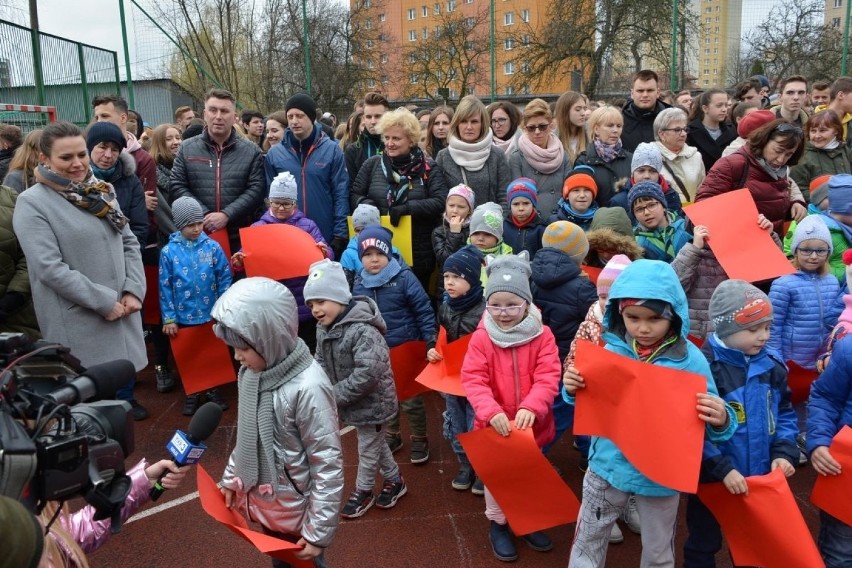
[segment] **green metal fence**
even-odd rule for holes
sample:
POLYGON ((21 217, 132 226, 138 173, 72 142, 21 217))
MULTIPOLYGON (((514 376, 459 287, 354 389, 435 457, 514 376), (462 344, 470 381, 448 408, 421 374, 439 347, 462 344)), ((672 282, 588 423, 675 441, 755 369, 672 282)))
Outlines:
MULTIPOLYGON (((119 78, 117 53, 45 33, 34 34, 31 29, 0 19, 0 103, 28 105, 46 105, 55 107, 58 119, 83 124, 90 122, 92 112, 91 99, 98 94, 119 94, 119 78)), ((21 123, 26 130, 31 122, 34 128, 46 122, 46 116, 23 116, 18 112, 14 118, 0 114, 0 122, 21 123)))

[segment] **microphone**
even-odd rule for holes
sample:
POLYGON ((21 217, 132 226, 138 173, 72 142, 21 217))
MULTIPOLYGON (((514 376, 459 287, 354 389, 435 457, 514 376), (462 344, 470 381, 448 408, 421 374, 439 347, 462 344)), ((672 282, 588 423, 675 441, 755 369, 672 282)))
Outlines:
POLYGON ((57 405, 73 406, 81 402, 95 398, 106 399, 112 399, 117 391, 131 380, 135 374, 135 367, 129 360, 120 359, 92 366, 87 369, 85 374, 77 377, 48 394, 47 398, 51 400, 57 405))
MULTIPOLYGON (((172 456, 173 461, 179 466, 197 463, 207 448, 202 442, 212 434, 218 426, 222 416, 222 408, 214 402, 208 402, 200 407, 191 420, 186 434, 178 429, 166 447, 172 456)), ((165 472, 157 481, 148 494, 152 501, 156 501, 166 489, 161 484, 163 477, 169 472, 165 472)))

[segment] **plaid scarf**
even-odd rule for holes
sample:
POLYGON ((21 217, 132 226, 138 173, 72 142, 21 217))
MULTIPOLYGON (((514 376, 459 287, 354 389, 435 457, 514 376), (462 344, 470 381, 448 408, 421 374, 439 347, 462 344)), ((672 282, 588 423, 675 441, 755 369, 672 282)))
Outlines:
POLYGON ((54 189, 68 201, 77 207, 107 221, 120 234, 128 221, 118 206, 113 187, 109 183, 96 179, 90 168, 87 179, 82 182, 76 182, 63 177, 54 172, 44 165, 38 165, 35 171, 36 180, 54 189))

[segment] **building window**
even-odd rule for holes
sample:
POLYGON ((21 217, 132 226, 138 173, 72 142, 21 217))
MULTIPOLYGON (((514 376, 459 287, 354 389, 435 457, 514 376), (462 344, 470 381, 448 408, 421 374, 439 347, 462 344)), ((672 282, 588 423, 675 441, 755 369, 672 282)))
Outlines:
POLYGON ((841 7, 842 5, 842 0, 834 0, 834 7, 837 8, 841 7))
POLYGON ((841 19, 838 17, 832 19, 832 27, 837 28, 841 27, 840 26, 841 19))
MULTIPOLYGON (((704 71, 704 75, 709 75, 710 73, 709 69, 705 69, 704 71)), ((706 85, 706 82, 705 83, 706 85)))
POLYGON ((468 17, 464 19, 464 24, 466 28, 466 29, 470 30, 474 27, 475 23, 475 19, 472 17, 468 17))
POLYGON ((373 47, 373 40, 371 39, 367 39, 366 42, 366 46, 368 49, 373 47))
POLYGON ((441 6, 439 3, 435 3, 433 7, 433 15, 439 15, 441 12, 441 6))
POLYGON ((374 63, 372 59, 367 61, 367 68, 370 69, 374 69, 374 63))
POLYGON ((367 30, 371 30, 373 27, 373 23, 372 18, 369 18, 365 20, 365 27, 367 30))
POLYGON ((386 54, 381 54, 380 59, 381 63, 384 64, 388 63, 388 55, 386 54))
POLYGON ((386 20, 386 15, 383 13, 379 15, 379 21, 381 22, 385 22, 386 20))
POLYGON ((457 4, 456 0, 448 0, 447 5, 447 12, 451 12, 455 11, 457 4))
POLYGON ((421 34, 423 39, 428 39, 429 35, 429 33, 428 28, 424 27, 421 34))
POLYGON ((531 90, 529 85, 525 84, 522 90, 523 94, 528 95, 531 93, 531 90))
POLYGON ((409 62, 413 64, 417 62, 417 54, 415 53, 410 53, 409 58, 409 62))
POLYGON ((367 9, 369 9, 373 6, 371 4, 371 0, 363 0, 363 7, 367 9))
POLYGON ((414 8, 410 8, 409 10, 408 8, 408 20, 414 20, 416 16, 416 12, 414 8))
POLYGON ((388 79, 387 75, 382 75, 380 79, 380 82, 384 84, 387 83, 388 83, 388 79))
POLYGON ((524 8, 521 12, 521 20, 524 22, 529 22, 529 10, 524 8))
POLYGON ((514 74, 515 70, 515 67, 513 62, 506 62, 504 65, 504 74, 506 75, 510 75, 514 74))
MULTIPOLYGON (((473 2, 473 0, 465 0, 465 4, 472 4, 473 2)), ((472 94, 474 93, 470 93, 468 94, 472 94)))
POLYGON ((510 96, 514 94, 514 90, 512 86, 506 86, 504 90, 504 94, 508 96, 510 96))
POLYGON ((530 63, 528 61, 524 61, 522 64, 521 69, 522 73, 529 74, 531 69, 530 63))
POLYGON ((417 37, 417 35, 416 30, 410 30, 409 33, 409 41, 416 41, 417 37))
POLYGON ((373 79, 368 79, 367 83, 367 87, 370 88, 376 87, 375 86, 375 80, 373 79))
POLYGON ((504 41, 504 49, 506 50, 510 50, 514 49, 514 39, 512 38, 506 38, 504 41))
POLYGON ((504 25, 508 26, 509 25, 513 25, 514 21, 514 16, 513 12, 508 12, 504 14, 504 25))
POLYGON ((531 38, 529 34, 526 34, 522 36, 522 45, 525 47, 529 47, 529 46, 531 42, 531 38))
POLYGON ((421 13, 422 17, 428 17, 428 8, 425 4, 424 6, 423 4, 421 13))
POLYGON ((416 84, 418 81, 418 75, 416 74, 410 74, 409 80, 411 84, 416 84))

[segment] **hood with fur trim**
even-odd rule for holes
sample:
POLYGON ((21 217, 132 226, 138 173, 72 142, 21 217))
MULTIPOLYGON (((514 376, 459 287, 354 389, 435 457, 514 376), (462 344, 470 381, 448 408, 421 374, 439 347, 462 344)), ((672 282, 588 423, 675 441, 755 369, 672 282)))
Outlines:
POLYGON ((629 236, 623 235, 608 227, 603 227, 586 232, 586 236, 589 243, 589 252, 587 256, 585 264, 595 267, 604 267, 606 263, 601 261, 597 251, 606 251, 615 254, 625 254, 632 262, 643 257, 643 249, 635 240, 633 236, 629 236))

